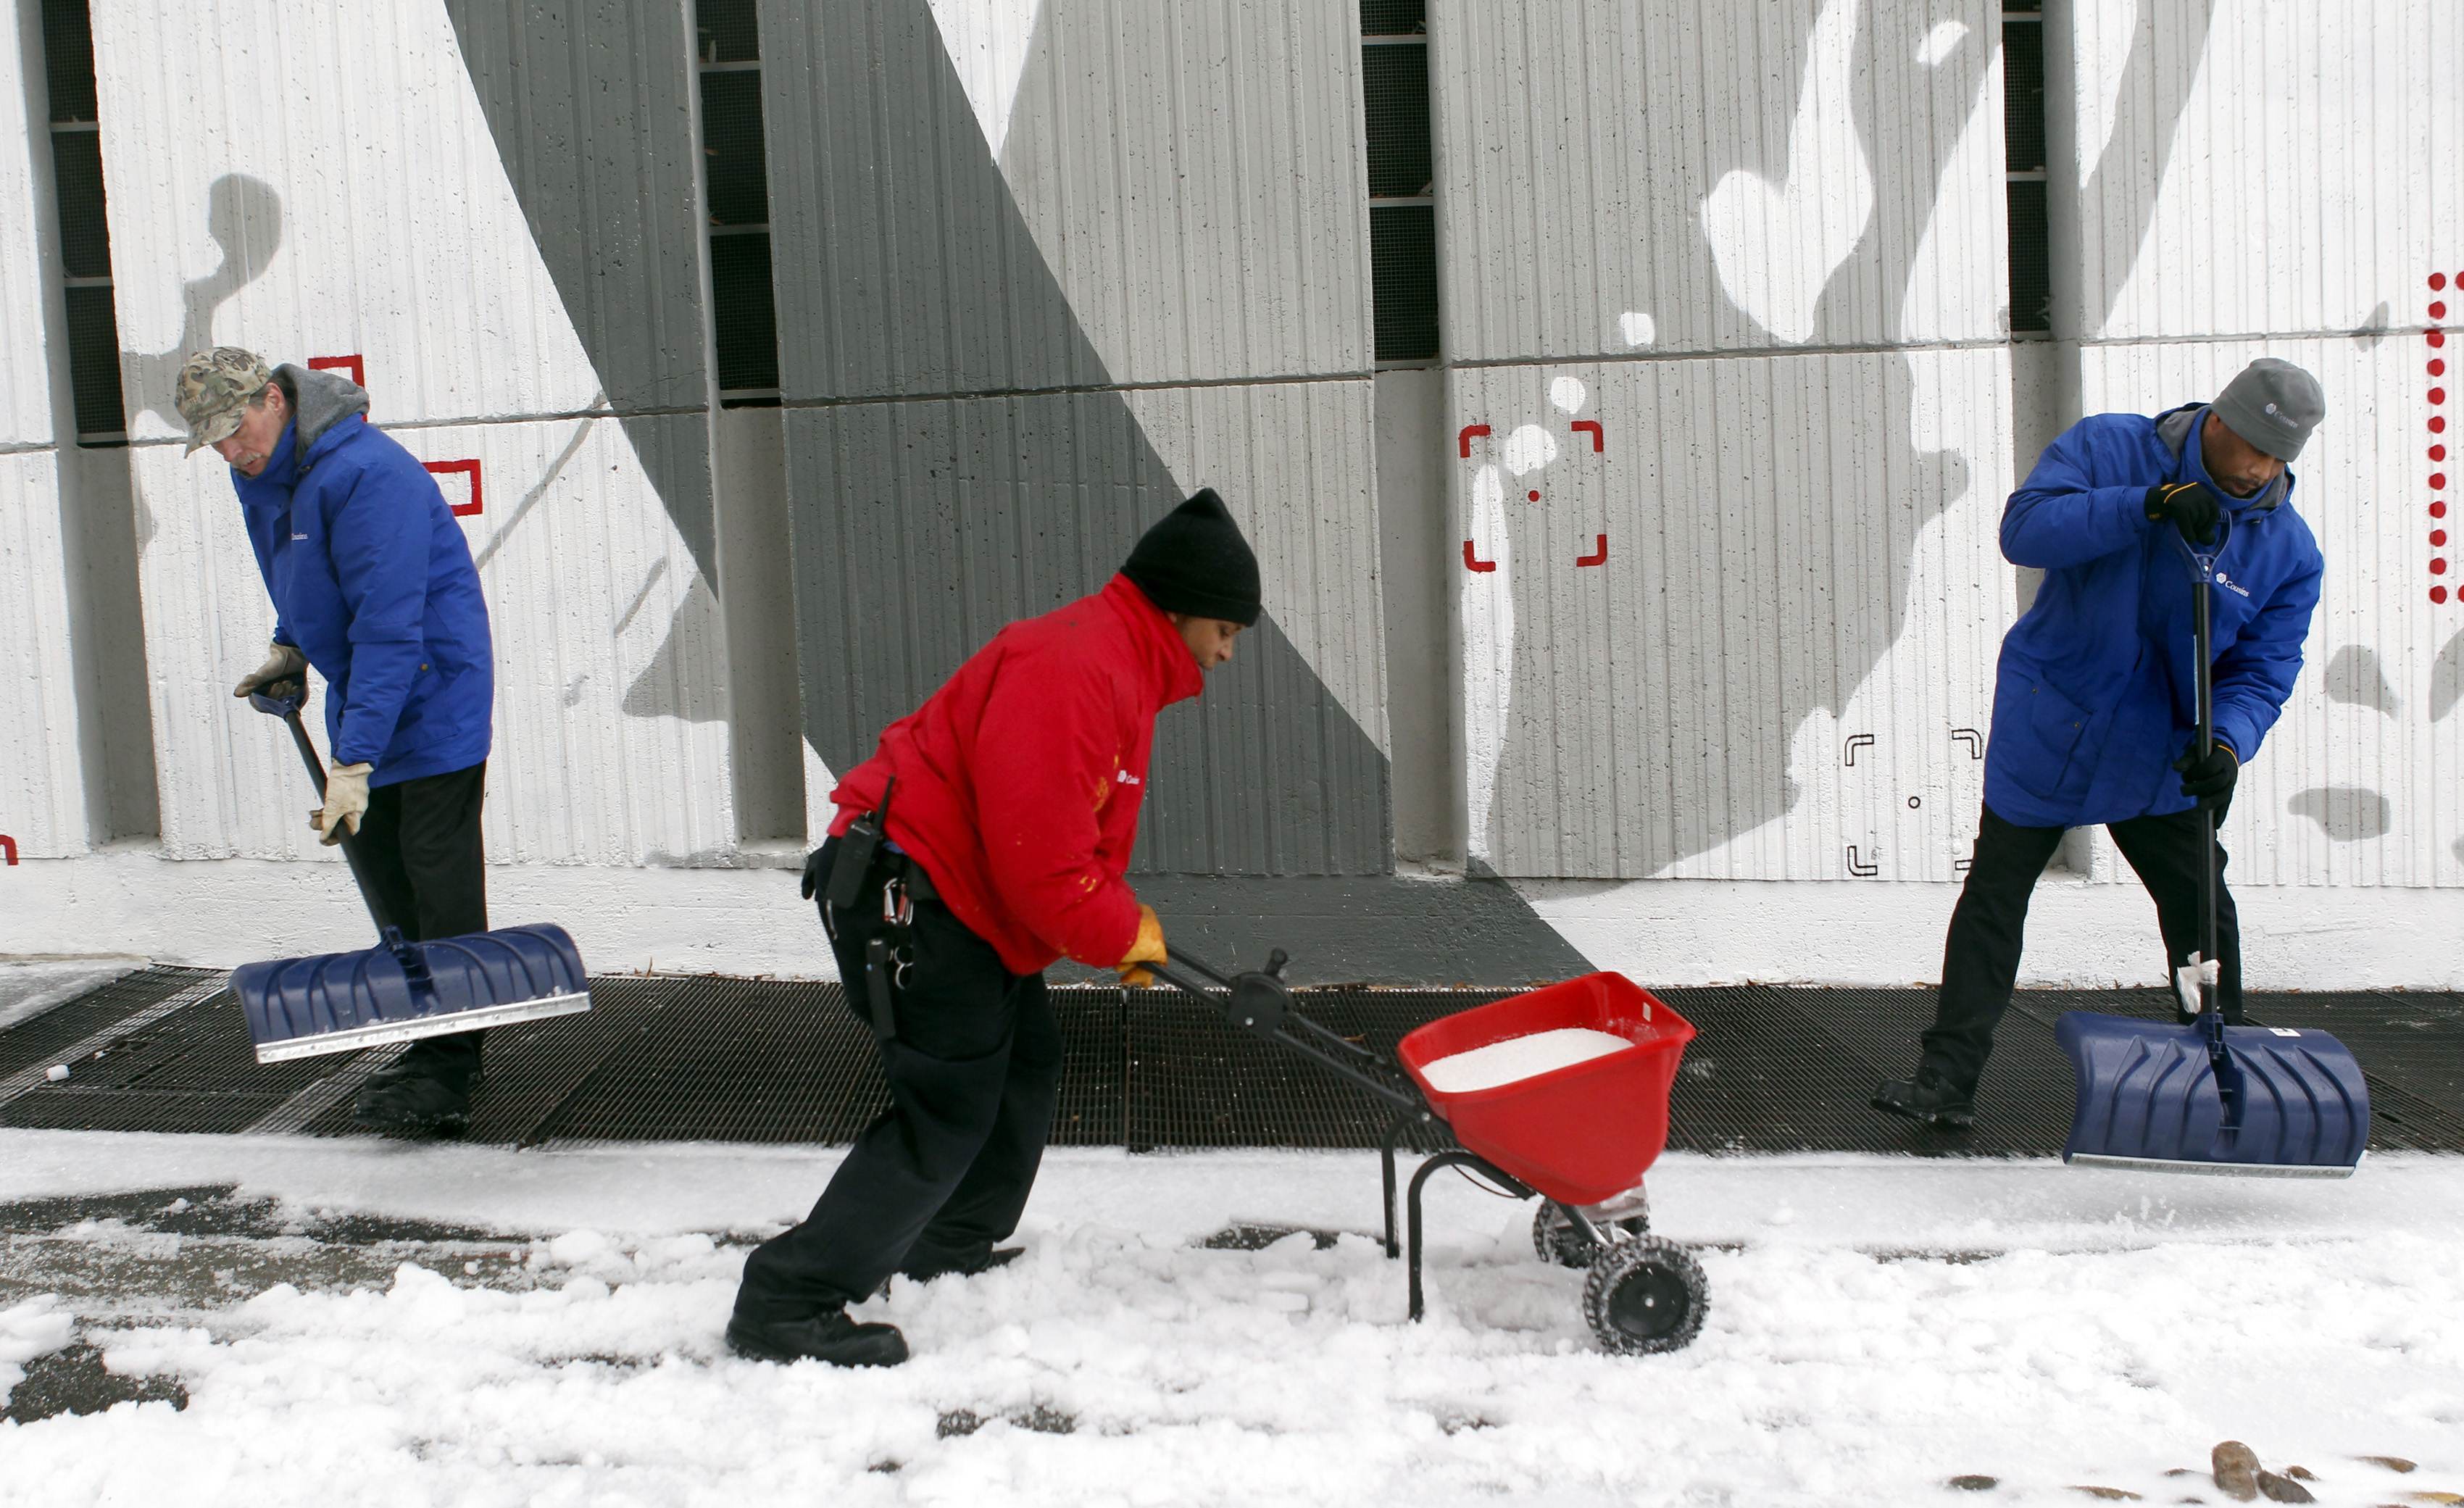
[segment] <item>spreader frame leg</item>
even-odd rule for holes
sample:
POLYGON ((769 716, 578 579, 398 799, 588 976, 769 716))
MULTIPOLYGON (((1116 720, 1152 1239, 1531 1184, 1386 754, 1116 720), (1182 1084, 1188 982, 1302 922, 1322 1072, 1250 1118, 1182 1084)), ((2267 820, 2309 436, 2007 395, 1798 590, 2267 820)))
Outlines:
POLYGON ((1497 1182, 1518 1199, 1530 1197, 1534 1191, 1477 1154, 1466 1150, 1456 1149, 1436 1153, 1423 1161, 1409 1182, 1407 1203, 1408 1291, 1410 1320, 1416 1322, 1423 1318, 1422 1251, 1423 1243, 1422 1191, 1431 1174, 1444 1167, 1467 1167, 1497 1182))

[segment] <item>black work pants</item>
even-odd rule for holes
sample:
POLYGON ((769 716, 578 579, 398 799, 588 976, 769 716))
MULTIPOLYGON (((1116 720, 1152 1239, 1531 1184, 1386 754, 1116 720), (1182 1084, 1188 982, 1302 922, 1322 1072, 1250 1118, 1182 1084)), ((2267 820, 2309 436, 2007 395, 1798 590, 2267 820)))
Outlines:
MULTIPOLYGON (((2062 827, 2021 827, 2004 820, 1985 807, 1971 864, 1948 929, 1935 1023, 1923 1036, 1923 1057, 1957 1087, 1972 1092, 1991 1049, 1992 1033, 2010 1002, 2023 947, 2025 920, 2034 887, 2063 836, 2062 827)), ((2106 828, 2155 903, 2167 959, 2167 983, 2200 947, 2202 913, 2200 876, 2206 811, 2193 810, 2112 823, 2106 828)), ((2235 907, 2222 877, 2227 856, 2220 842, 2215 850, 2218 948, 2221 968, 2216 998, 2227 1022, 2242 1020, 2240 955, 2235 907)))
MULTIPOLYGON (((481 820, 486 766, 484 761, 464 769, 372 788, 355 842, 384 910, 409 941, 437 939, 488 930, 481 820)), ((478 1068, 484 1032, 474 1031, 416 1040, 403 1061, 427 1063, 466 1076, 478 1068)))
MULTIPOLYGON (((858 1137, 805 1221, 758 1247, 747 1261, 736 1311, 756 1322, 806 1317, 868 1298, 901 1265, 930 1265, 1002 1239, 1015 1230, 1037 1172, 1057 1104, 1063 1045, 1042 974, 1009 973, 995 951, 936 902, 916 902, 906 944, 909 965, 892 990, 894 1035, 877 1043, 892 1104, 858 1137)), ((830 936, 850 1010, 867 1022, 866 944, 882 927, 882 880, 876 874, 852 908, 829 908, 830 936)), ((825 846, 823 874, 836 858, 835 840, 825 846)))

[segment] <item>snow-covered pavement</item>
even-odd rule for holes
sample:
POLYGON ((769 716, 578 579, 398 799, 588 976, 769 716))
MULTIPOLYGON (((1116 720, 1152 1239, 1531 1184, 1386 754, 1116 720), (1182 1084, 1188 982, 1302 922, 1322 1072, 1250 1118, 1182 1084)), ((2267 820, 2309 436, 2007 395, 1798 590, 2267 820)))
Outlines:
POLYGON ((802 1213, 835 1160, 825 1150, 693 1146, 509 1150, 296 1140, 0 1131, 0 1201, 231 1184, 289 1213, 300 1234, 165 1235, 135 1213, 0 1237, 0 1387, 82 1333, 115 1371, 178 1379, 188 1398, 0 1427, 0 1502, 250 1504, 1266 1503, 1731 1503, 2090 1502, 2076 1486, 2221 1501, 2203 1471, 2216 1440, 2247 1439, 2270 1467, 2303 1464, 2321 1503, 2397 1503, 2464 1482, 2464 1159, 2375 1157, 2344 1184, 2076 1173, 2050 1163, 1669 1156, 1652 1176, 1656 1230, 1701 1246, 1714 1306, 1701 1340, 1669 1357, 1597 1355, 1576 1310, 1581 1279, 1530 1257, 1529 1213, 1444 1173, 1432 1186, 1431 1319, 1406 1323, 1402 1275, 1364 1234, 1289 1236, 1254 1252, 1200 1244, 1242 1222, 1350 1233, 1375 1230, 1378 1181, 1372 1154, 1056 1152, 1028 1212, 1023 1261, 977 1279, 904 1285, 862 1312, 904 1325, 916 1359, 890 1373, 759 1366, 726 1356, 718 1338, 746 1242, 802 1213), (461 1227, 387 1246, 349 1237, 351 1212, 461 1227), (1980 1496, 1947 1485, 1970 1474, 1999 1482, 1980 1496), (2356 1457, 2413 1458, 2408 1476, 2356 1457))

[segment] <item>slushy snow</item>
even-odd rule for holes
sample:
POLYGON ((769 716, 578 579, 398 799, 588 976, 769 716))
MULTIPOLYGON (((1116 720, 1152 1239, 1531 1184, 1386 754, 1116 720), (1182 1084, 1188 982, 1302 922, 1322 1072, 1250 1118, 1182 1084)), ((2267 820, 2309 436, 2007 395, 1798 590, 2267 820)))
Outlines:
POLYGON ((1509 1083, 1611 1054, 1635 1045, 1625 1038, 1590 1028, 1561 1028, 1507 1038, 1483 1047, 1433 1060, 1420 1069, 1430 1086, 1444 1093, 1463 1093, 1509 1083))
MULTIPOLYGON (((338 1141, 0 1131, 0 1199, 229 1183, 305 1211, 365 1211, 522 1234, 486 1274, 447 1242, 355 1287, 296 1281, 203 1308, 99 1293, 25 1295, 1 1272, 0 1366, 67 1343, 69 1311, 116 1371, 179 1377, 189 1399, 0 1427, 0 1498, 12 1503, 354 1504, 2078 1504, 2092 1484, 2168 1503, 2214 1489, 2167 1471, 2203 1468, 2216 1440, 2247 1439, 2271 1467, 2304 1464, 2321 1503, 2364 1506, 2464 1482, 2464 1159, 2374 1156, 2350 1182, 2321 1183, 2079 1172, 2048 1161, 1665 1156, 1650 1175, 1655 1230, 1694 1246, 1711 1283, 1709 1323, 1691 1348, 1659 1358, 1600 1355, 1579 1316, 1582 1275, 1535 1260, 1527 1236, 1532 1210, 1444 1174, 1428 1185, 1430 1318, 1407 1322, 1402 1271, 1375 1244, 1378 1176, 1372 1153, 1054 1151, 1026 1213, 1020 1262, 976 1279, 906 1283, 856 1312, 904 1326, 916 1357, 890 1372, 759 1365, 728 1356, 719 1338, 748 1245, 802 1214, 837 1160, 819 1149, 635 1146, 517 1151, 338 1141), (1254 1251, 1207 1249, 1205 1236, 1243 1221, 1314 1228, 1254 1251), (2409 1477, 2355 1459, 2371 1453, 2419 1460, 2409 1477), (1983 1497, 1945 1487, 1969 1473, 2000 1479, 1983 1497)), ((97 1221, 0 1248, 85 1241, 96 1264, 224 1265, 225 1246, 97 1221)))
POLYGON ((77 958, 48 959, 0 958, 0 1030, 4 1030, 101 987, 142 967, 141 960, 121 958, 77 958))

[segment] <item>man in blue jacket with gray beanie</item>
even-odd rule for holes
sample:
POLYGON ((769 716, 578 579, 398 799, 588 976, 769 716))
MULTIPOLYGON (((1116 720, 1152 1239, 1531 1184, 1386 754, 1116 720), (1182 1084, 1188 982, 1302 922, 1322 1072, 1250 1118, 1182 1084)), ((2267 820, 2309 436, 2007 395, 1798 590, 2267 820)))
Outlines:
MULTIPOLYGON (((2294 687, 2324 562, 2310 530, 2290 505, 2293 461, 2324 413, 2321 384, 2298 365, 2263 357, 2233 378, 2211 404, 2189 404, 2153 417, 2110 413, 2085 418, 2056 440, 2007 506, 2000 534, 2007 559, 2046 572, 2032 606, 2004 639, 1987 759, 1984 810, 1970 867, 1948 930, 1937 1012, 1913 1076, 1880 1085, 1873 1106, 1945 1129, 1972 1126, 1974 1091, 2015 979, 2032 889, 2069 827, 2102 823, 2155 902, 2171 976, 2198 949, 2204 826, 2223 820, 2240 767, 2255 754, 2294 687), (2197 747, 2192 621, 2194 583, 2175 535, 2211 545, 2222 524, 2231 530, 2211 588, 2214 751, 2203 758, 2197 747)), ((2237 921, 2217 846, 2219 1006, 2229 1022, 2242 1018, 2237 921)))
MULTIPOLYGON (((399 444, 366 423, 367 393, 337 374, 286 364, 274 369, 243 348, 219 347, 187 357, 176 381, 175 404, 189 427, 188 452, 210 446, 231 467, 246 530, 277 614, 268 659, 233 688, 242 697, 315 667, 326 683, 330 762, 325 801, 309 819, 329 845, 351 831, 385 907, 412 941, 487 930, 480 817, 492 733, 493 665, 488 615, 467 541, 429 472, 399 444)), ((393 1134, 445 1134, 464 1129, 480 1070, 480 1032, 421 1039, 364 1085, 355 1107, 361 1124, 393 1134)))

